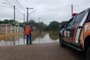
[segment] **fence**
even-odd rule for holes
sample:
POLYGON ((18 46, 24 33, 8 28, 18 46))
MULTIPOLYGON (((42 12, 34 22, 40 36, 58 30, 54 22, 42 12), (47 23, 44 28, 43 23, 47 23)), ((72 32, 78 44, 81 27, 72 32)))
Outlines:
POLYGON ((17 32, 22 33, 23 32, 23 28, 18 26, 13 26, 10 24, 0 24, 0 35, 4 35, 14 33, 19 33, 17 32))

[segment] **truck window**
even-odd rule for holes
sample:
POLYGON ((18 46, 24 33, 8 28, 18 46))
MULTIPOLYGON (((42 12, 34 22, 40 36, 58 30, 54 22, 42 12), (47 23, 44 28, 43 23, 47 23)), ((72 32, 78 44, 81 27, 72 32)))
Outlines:
POLYGON ((73 25, 73 19, 73 18, 69 20, 72 20, 68 23, 68 27, 72 25, 73 25))
POLYGON ((90 22, 90 10, 89 12, 89 16, 88 14, 87 22, 90 22))
POLYGON ((70 21, 67 26, 68 27, 70 27, 74 25, 74 21, 76 17, 75 15, 74 17, 70 19, 70 21))
POLYGON ((79 14, 77 16, 75 20, 75 24, 79 24, 82 20, 86 13, 85 11, 83 12, 82 12, 79 14))

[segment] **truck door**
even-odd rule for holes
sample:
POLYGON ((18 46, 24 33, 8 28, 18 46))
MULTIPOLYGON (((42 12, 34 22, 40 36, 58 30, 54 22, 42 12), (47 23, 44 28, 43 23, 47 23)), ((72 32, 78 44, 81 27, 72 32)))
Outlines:
POLYGON ((79 43, 80 33, 83 28, 82 28, 87 18, 88 12, 86 11, 84 11, 79 14, 77 16, 75 20, 75 24, 76 28, 75 27, 76 30, 73 42, 75 43, 79 43))
POLYGON ((85 11, 83 12, 82 12, 77 15, 73 17, 72 21, 69 22, 66 29, 67 41, 71 43, 78 43, 78 41, 81 29, 79 27, 81 24, 83 26, 85 20, 86 20, 86 17, 87 15, 85 11), (85 15, 85 18, 84 17, 85 15))
POLYGON ((75 28, 74 21, 76 16, 75 16, 71 19, 70 19, 69 23, 67 25, 65 31, 66 29, 66 41, 70 43, 74 42, 73 41, 73 39, 75 28))

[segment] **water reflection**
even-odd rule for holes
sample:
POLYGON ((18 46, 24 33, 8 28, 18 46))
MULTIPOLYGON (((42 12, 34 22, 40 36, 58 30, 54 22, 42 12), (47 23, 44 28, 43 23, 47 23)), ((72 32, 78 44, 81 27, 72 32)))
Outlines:
POLYGON ((39 31, 37 32, 33 32, 32 35, 32 39, 33 41, 37 39, 43 39, 47 33, 45 32, 39 31))
MULTIPOLYGON (((39 32, 39 34, 38 32, 36 36, 38 36, 34 39, 36 40, 33 40, 33 43, 40 43, 38 44, 49 43, 58 42, 59 38, 58 40, 58 33, 56 32, 39 32)), ((33 37, 34 37, 34 36, 33 35, 33 37)))
POLYGON ((58 32, 49 32, 49 36, 51 40, 58 40, 59 39, 58 36, 59 38, 58 32))
MULTIPOLYGON (((58 34, 57 32, 33 32, 32 35, 32 44, 40 44, 49 43, 58 42, 59 41, 58 34)), ((26 45, 26 37, 24 35, 20 35, 19 33, 19 35, 7 37, 7 38, 0 40, 0 46, 6 46, 19 45, 26 45)))
POLYGON ((17 34, 19 35, 14 35, 6 37, 3 39, 1 40, 0 38, 0 46, 6 46, 19 45, 23 45, 24 43, 23 39, 21 34, 17 34), (22 41, 23 41, 23 42, 22 43, 22 41))

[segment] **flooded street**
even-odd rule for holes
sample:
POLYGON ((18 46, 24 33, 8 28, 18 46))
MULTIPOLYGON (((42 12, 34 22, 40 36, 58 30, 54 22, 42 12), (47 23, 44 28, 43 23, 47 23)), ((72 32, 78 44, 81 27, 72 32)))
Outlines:
MULTIPOLYGON (((50 43, 59 42, 58 33, 56 32, 33 32, 32 35, 32 44, 43 44, 50 43)), ((9 38, 4 39, 6 40, 0 40, 0 46, 7 46, 20 45, 26 45, 26 37, 23 35, 19 35, 15 36, 12 36, 9 38)))
POLYGON ((33 37, 33 42, 31 43, 36 44, 41 44, 48 43, 59 42, 58 33, 56 32, 39 32, 39 35, 37 32, 37 37, 34 37, 34 34, 33 37))
POLYGON ((65 48, 60 47, 58 43, 52 43, 50 44, 38 44, 28 45, 14 46, 8 46, 0 47, 0 60, 86 60, 84 59, 85 57, 81 52, 77 52, 77 51, 67 47, 65 48))
POLYGON ((67 47, 64 48, 60 47, 59 43, 58 32, 33 32, 32 35, 32 41, 33 39, 32 44, 34 45, 27 45, 26 42, 26 37, 20 34, 21 35, 13 36, 9 37, 11 38, 6 38, 6 40, 0 40, 0 60, 67 60, 65 59, 70 60, 85 60, 85 57, 82 53, 75 50, 71 48, 67 47))

